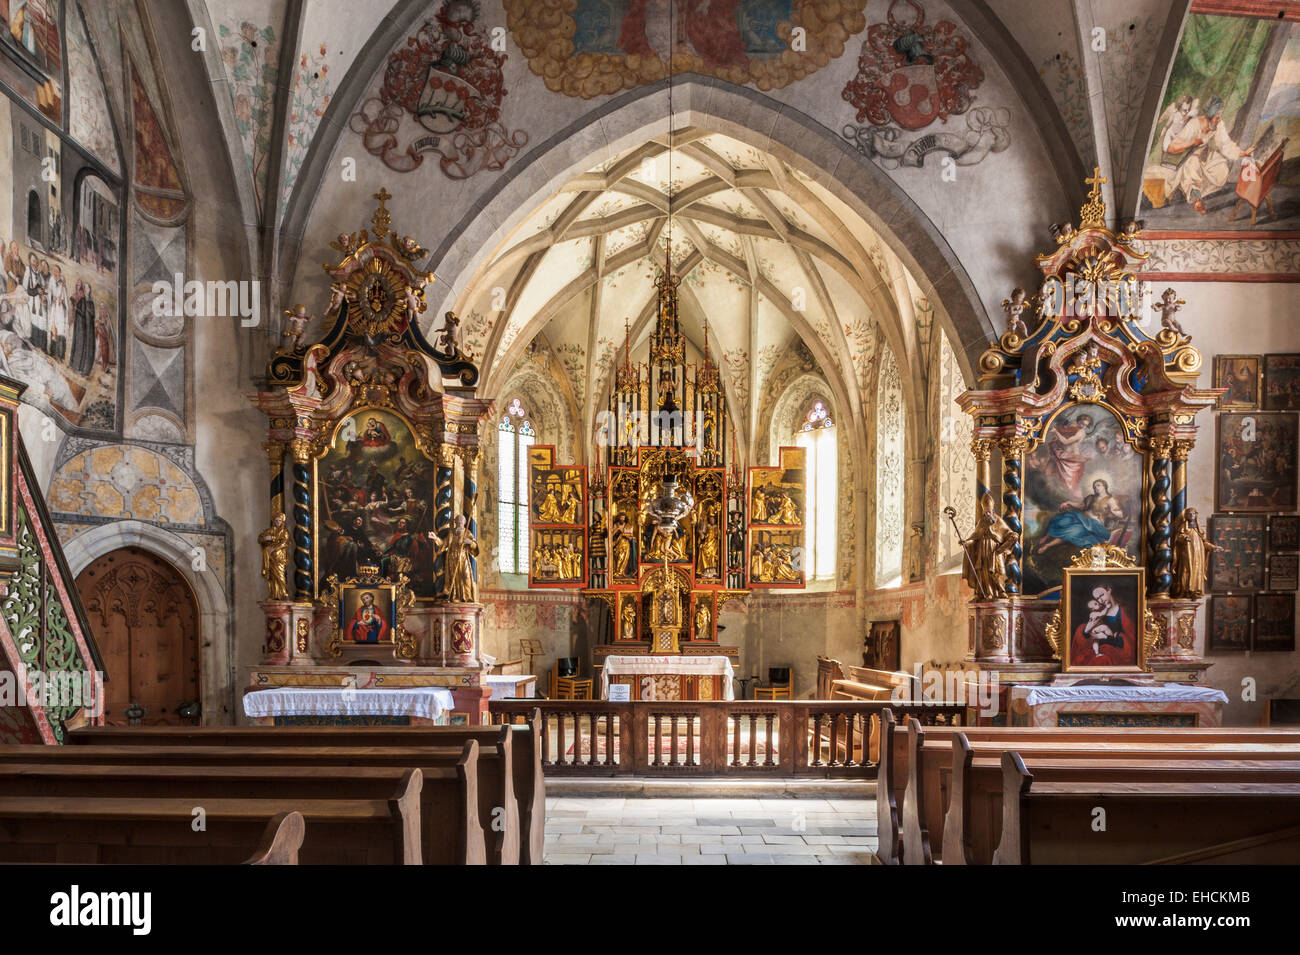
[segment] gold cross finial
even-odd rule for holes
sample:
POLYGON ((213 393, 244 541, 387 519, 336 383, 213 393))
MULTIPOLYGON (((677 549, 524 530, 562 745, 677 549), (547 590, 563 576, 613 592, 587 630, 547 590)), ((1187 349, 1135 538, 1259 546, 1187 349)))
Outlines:
POLYGON ((391 220, 391 215, 384 204, 388 199, 394 198, 382 186, 380 190, 371 197, 379 201, 379 205, 372 216, 372 221, 376 237, 382 239, 389 231, 388 227, 391 220))
POLYGON ((1110 180, 1100 175, 1100 168, 1095 166, 1093 176, 1085 178, 1085 182, 1092 186, 1088 198, 1081 210, 1081 228, 1105 228, 1106 206, 1099 187, 1110 180))
POLYGON ((1100 197, 1100 186, 1110 180, 1100 175, 1100 168, 1095 166, 1093 176, 1085 178, 1085 182, 1092 186, 1089 196, 1091 198, 1096 198, 1100 197))

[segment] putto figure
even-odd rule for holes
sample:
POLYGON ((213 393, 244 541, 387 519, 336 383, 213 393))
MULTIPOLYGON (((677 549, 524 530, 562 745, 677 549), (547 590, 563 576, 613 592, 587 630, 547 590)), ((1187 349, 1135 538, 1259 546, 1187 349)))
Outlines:
POLYGON ((1027 338, 1029 334, 1029 329, 1022 315, 1029 303, 1026 292, 1023 288, 1018 287, 1013 290, 1009 299, 1005 299, 1001 304, 1006 316, 1006 333, 1015 335, 1021 338, 1027 338))
POLYGON ((1161 315, 1160 321, 1163 329, 1170 331, 1181 337, 1185 337, 1186 333, 1175 317, 1176 313, 1186 304, 1185 300, 1178 298, 1176 290, 1171 287, 1165 290, 1162 294, 1160 303, 1153 306, 1161 315))

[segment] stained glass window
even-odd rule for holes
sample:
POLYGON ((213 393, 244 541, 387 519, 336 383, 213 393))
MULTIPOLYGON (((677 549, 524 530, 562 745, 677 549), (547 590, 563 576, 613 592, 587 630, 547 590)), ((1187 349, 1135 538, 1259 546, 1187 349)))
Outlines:
POLYGON ((903 547, 905 456, 904 410, 899 368, 892 350, 886 345, 882 350, 876 402, 877 449, 876 456, 876 522, 875 563, 877 588, 901 584, 903 547))
POLYGON ((520 399, 516 397, 510 401, 498 424, 498 534, 499 566, 502 573, 527 573, 529 568, 528 539, 528 447, 534 443, 536 431, 520 399))
POLYGON ((837 477, 837 440, 833 416, 825 401, 816 398, 808 408, 795 439, 796 446, 806 448, 805 551, 807 577, 813 580, 834 579, 836 559, 836 524, 839 495, 837 477))

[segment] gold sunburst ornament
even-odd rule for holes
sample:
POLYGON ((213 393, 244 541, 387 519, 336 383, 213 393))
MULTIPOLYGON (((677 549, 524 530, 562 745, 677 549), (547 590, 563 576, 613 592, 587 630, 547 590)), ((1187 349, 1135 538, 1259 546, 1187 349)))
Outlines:
MULTIPOLYGON (((385 260, 375 255, 347 281, 348 293, 347 297, 353 308, 349 310, 350 323, 359 332, 369 337, 398 331, 405 311, 406 280, 385 260)), ((424 291, 416 290, 417 296, 422 297, 424 291)))

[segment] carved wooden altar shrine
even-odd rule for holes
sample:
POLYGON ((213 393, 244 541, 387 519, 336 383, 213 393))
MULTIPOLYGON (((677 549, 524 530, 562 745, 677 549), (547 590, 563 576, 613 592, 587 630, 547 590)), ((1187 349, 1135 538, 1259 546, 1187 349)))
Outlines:
POLYGON ((1187 459, 1197 434, 1196 413, 1213 406, 1221 390, 1196 388, 1202 358, 1173 315, 1181 303, 1170 289, 1156 305, 1159 329, 1143 329, 1141 270, 1148 255, 1134 246, 1140 227, 1132 222, 1117 234, 1108 228, 1097 173, 1077 229, 1070 223, 1053 227, 1057 248, 1035 259, 1044 277, 1036 296, 1017 288, 1005 303, 1007 331, 980 356, 978 387, 963 394, 958 402, 974 419, 972 450, 977 461, 976 495, 983 505, 976 532, 988 547, 979 561, 998 568, 994 575, 970 573, 976 592, 969 613, 969 659, 1005 684, 1050 682, 1061 666, 1051 636, 1061 633, 1058 611, 1063 569, 1079 562, 1086 549, 1111 567, 1145 567, 1145 619, 1136 622, 1148 679, 1194 684, 1209 665, 1195 650, 1195 633, 1202 583, 1175 586, 1174 535, 1187 507, 1187 459), (1000 487, 994 485, 994 460, 1000 461, 1000 487))
POLYGON ((268 388, 252 398, 270 420, 266 449, 270 466, 271 526, 261 537, 268 590, 264 659, 251 673, 251 687, 445 687, 452 690, 458 710, 477 723, 488 695, 479 655, 481 606, 477 601, 476 488, 479 451, 478 421, 491 404, 476 395, 479 370, 460 349, 456 317, 449 312, 433 345, 421 333, 417 317, 424 309, 424 287, 433 277, 414 265, 428 254, 415 239, 391 230, 387 191, 379 191, 371 229, 340 235, 331 245, 341 258, 323 267, 330 277, 329 331, 315 344, 301 341, 310 317, 301 304, 289 311, 285 341, 268 366, 268 388))
MULTIPOLYGON (((657 281, 658 305, 646 363, 633 362, 630 331, 616 369, 608 408, 597 422, 597 459, 588 479, 588 468, 556 463, 551 447, 530 448, 530 586, 579 588, 591 601, 602 642, 592 650, 595 666, 610 655, 709 655, 738 659, 740 648, 719 643, 717 621, 723 606, 757 588, 802 588, 805 507, 804 448, 780 448, 778 467, 750 467, 748 487, 728 435, 731 424, 719 370, 705 345, 701 363, 690 363, 678 318, 678 283, 668 258, 657 281), (666 479, 690 495, 695 504, 670 532, 657 525, 650 508, 666 479)), ((682 697, 695 692, 682 683, 682 697)))

